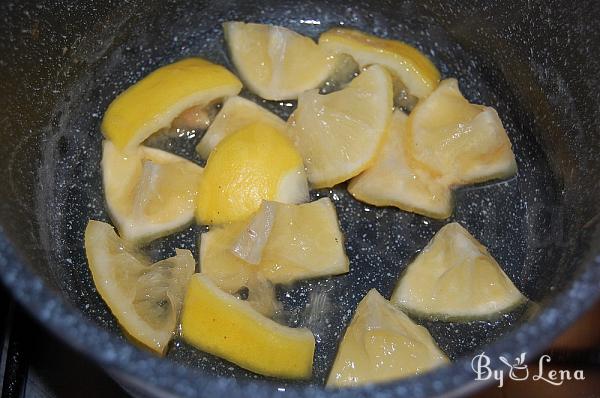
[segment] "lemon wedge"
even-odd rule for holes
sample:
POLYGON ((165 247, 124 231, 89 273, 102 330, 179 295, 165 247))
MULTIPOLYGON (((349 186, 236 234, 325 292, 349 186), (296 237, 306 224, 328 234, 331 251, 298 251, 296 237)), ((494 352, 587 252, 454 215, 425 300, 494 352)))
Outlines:
POLYGON ((184 302, 181 327, 182 335, 185 340, 202 350, 225 359, 253 372, 269 376, 293 379, 306 379, 311 377, 315 342, 312 332, 305 328, 290 328, 279 324, 263 316, 247 303, 221 291, 206 275, 196 274, 191 278, 184 302))
POLYGON ((391 77, 383 67, 374 65, 363 72, 342 90, 325 95, 320 95, 317 90, 308 91, 299 96, 297 108, 288 120, 288 133, 303 157, 308 173, 309 182, 316 188, 330 187, 357 175, 372 164, 378 151, 391 118, 393 105, 391 77))
POLYGON ((448 218, 453 210, 452 193, 448 186, 432 178, 428 173, 418 169, 414 169, 406 158, 404 143, 406 133, 407 116, 400 111, 394 111, 389 131, 374 164, 358 176, 353 178, 348 186, 348 190, 356 199, 378 206, 394 206, 404 210, 413 212, 435 218, 448 218))
POLYGON ((90 220, 85 231, 85 246, 88 262, 96 288, 126 333, 150 349, 162 355, 165 351, 177 325, 186 286, 195 268, 195 261, 190 251, 176 249, 176 256, 151 264, 150 260, 131 247, 129 243, 119 238, 111 225, 98 221, 90 220))
POLYGON ((236 22, 227 22, 223 24, 225 36, 231 58, 244 83, 256 94, 267 100, 279 100, 294 99, 304 91, 318 87, 328 77, 331 67, 330 63, 324 51, 311 39, 283 27, 263 24, 236 22))
POLYGON ((298 203, 308 200, 308 186, 301 156, 286 136, 267 124, 256 123, 245 127, 222 140, 209 156, 198 190, 200 198, 196 213, 197 220, 204 224, 221 224, 247 218, 260 207, 262 200, 274 200, 287 203, 298 203))
POLYGON ((370 383, 384 382, 422 374, 441 365, 448 363, 448 359, 425 328, 416 324, 407 316, 379 294, 376 290, 372 288, 359 304, 340 345, 326 384, 329 387, 355 386, 370 383))
POLYGON ((119 149, 130 149, 138 145, 151 135, 160 129, 168 127, 175 118, 189 108, 201 105, 207 105, 218 99, 235 95, 241 90, 242 86, 237 77, 223 67, 212 63, 200 58, 188 58, 160 68, 151 73, 119 95, 109 106, 104 116, 101 127, 103 134, 113 142, 119 149))
POLYGON ((286 128, 285 121, 269 111, 253 102, 238 96, 227 98, 221 109, 204 135, 198 144, 196 150, 202 158, 207 159, 214 148, 225 137, 253 123, 260 123, 271 126, 278 131, 284 132, 286 128))
POLYGON ((513 175, 517 168, 510 141, 499 117, 493 108, 469 103, 460 93, 456 79, 447 79, 440 83, 439 87, 427 98, 419 103, 411 113, 409 119, 409 131, 406 142, 408 151, 421 167, 426 169, 434 176, 444 178, 450 184, 457 185, 475 183, 497 178, 503 178, 513 175))
POLYGON ((254 217, 247 220, 215 228, 201 235, 200 250, 200 265, 202 273, 208 276, 222 289, 232 294, 259 276, 275 284, 288 284, 300 280, 347 273, 350 265, 343 246, 343 236, 340 230, 335 207, 329 198, 323 198, 313 202, 299 205, 289 205, 273 202, 264 202, 262 208, 254 217), (244 260, 240 254, 234 251, 240 241, 246 239, 258 246, 260 253, 258 264, 253 264, 244 260), (269 218, 262 215, 267 207, 271 207, 272 216, 269 227, 255 221, 269 218), (264 235, 267 228, 269 229, 266 239, 252 241, 247 235, 264 235))
POLYGON ((106 202, 112 219, 117 226, 120 234, 126 240, 142 243, 172 233, 193 221, 196 207, 197 191, 203 169, 199 166, 183 158, 157 149, 141 146, 123 153, 111 141, 104 141, 103 146, 102 171, 106 202))
POLYGON ((440 79, 440 73, 432 62, 418 50, 407 44, 399 41, 379 38, 356 30, 344 28, 334 28, 320 35, 319 46, 330 54, 346 54, 352 56, 361 68, 370 65, 377 64, 385 66, 405 85, 411 94, 419 98, 425 98, 434 90, 440 79))
POLYGON ((526 300, 494 259, 483 246, 458 223, 451 223, 440 229, 429 244, 409 266, 394 291, 391 302, 418 314, 447 318, 486 318, 512 308, 526 300))

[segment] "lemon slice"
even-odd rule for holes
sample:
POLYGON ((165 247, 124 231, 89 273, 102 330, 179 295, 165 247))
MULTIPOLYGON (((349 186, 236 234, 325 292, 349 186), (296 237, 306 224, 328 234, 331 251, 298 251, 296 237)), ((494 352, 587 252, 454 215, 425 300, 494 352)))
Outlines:
POLYGON ((262 212, 269 205, 274 214, 266 242, 253 241, 260 249, 260 261, 256 264, 252 264, 240 258, 240 254, 234 252, 236 245, 245 235, 264 234, 265 225, 261 226, 256 222, 261 216, 228 225, 213 228, 208 232, 201 235, 200 250, 200 265, 202 273, 210 277, 219 287, 232 294, 245 285, 252 292, 251 284, 258 278, 263 278, 275 284, 288 284, 300 280, 339 274, 348 272, 350 265, 343 246, 343 236, 340 230, 335 209, 330 199, 324 198, 314 202, 298 205, 289 205, 273 202, 263 204, 262 212))
POLYGON ((209 157, 198 190, 200 198, 196 214, 197 220, 204 224, 221 224, 247 218, 260 207, 262 200, 274 200, 287 203, 298 203, 308 200, 308 186, 301 156, 286 136, 267 124, 256 123, 241 129, 222 140, 209 157))
POLYGON ((330 63, 324 51, 311 39, 283 27, 262 24, 238 22, 225 22, 223 26, 226 40, 232 60, 242 79, 251 91, 268 100, 279 100, 294 99, 304 91, 318 87, 328 77, 331 67, 330 63))
POLYGON ((355 30, 344 28, 335 28, 322 34, 319 39, 319 46, 331 54, 347 54, 353 57, 361 68, 373 64, 383 65, 402 81, 412 95, 423 98, 429 95, 436 87, 440 79, 440 73, 432 62, 418 50, 407 44, 396 40, 383 39, 355 30))
POLYGON ((393 115, 390 130, 383 144, 382 149, 373 165, 358 176, 353 178, 348 186, 348 190, 356 199, 378 206, 394 206, 401 209, 436 218, 448 218, 453 210, 452 193, 448 186, 434 179, 427 173, 412 167, 406 159, 404 144, 407 116, 399 111, 395 111, 393 115))
POLYGON ((414 323, 411 319, 385 299, 375 289, 371 289, 359 304, 340 345, 326 385, 330 387, 351 386, 388 381, 422 374, 441 365, 448 363, 448 359, 425 328, 414 323))
POLYGON ((238 94, 242 87, 241 82, 233 74, 223 67, 209 62, 200 58, 188 58, 160 68, 151 73, 119 95, 109 106, 104 116, 101 127, 103 134, 113 142, 120 149, 135 147, 158 130, 168 127, 175 118, 189 108, 200 105, 207 105, 218 99, 238 94))
POLYGON ((426 168, 432 175, 446 179, 449 184, 469 184, 496 178, 503 178, 513 175, 516 171, 516 164, 510 141, 494 108, 469 103, 461 94, 456 79, 447 79, 426 99, 418 104, 409 116, 409 132, 406 142, 408 150, 421 167, 426 168))
POLYGON ((263 316, 247 303, 221 291, 206 275, 196 274, 191 279, 183 307, 181 330, 184 339, 201 350, 225 359, 253 372, 269 376, 293 379, 306 379, 311 377, 315 342, 312 332, 305 328, 290 328, 279 324, 263 316))
POLYGON ((420 314, 445 318, 485 318, 510 309, 526 300, 487 250, 458 223, 451 223, 440 229, 429 244, 409 266, 392 295, 391 301, 410 311, 420 314))
POLYGON ((192 222, 196 208, 197 188, 203 171, 201 167, 181 157, 156 149, 141 146, 125 153, 120 151, 109 141, 104 141, 102 163, 105 197, 110 214, 122 237, 127 240, 141 243, 169 234, 192 222))
POLYGON ((164 354, 170 340, 174 334, 183 300, 184 292, 188 282, 195 269, 195 261, 190 251, 176 249, 176 256, 151 264, 150 260, 137 251, 127 242, 117 236, 112 226, 102 222, 90 220, 85 231, 85 246, 88 262, 96 288, 127 334, 157 353, 164 354))
POLYGON ((308 173, 309 182, 316 188, 331 187, 358 174, 371 165, 378 151, 391 118, 393 103, 391 78, 383 67, 375 65, 363 72, 342 90, 321 96, 317 90, 306 91, 298 98, 298 106, 288 121, 289 127, 288 132, 303 157, 308 173))
POLYGON ((225 137, 253 123, 260 123, 268 125, 281 132, 285 132, 286 124, 281 118, 253 102, 238 96, 228 98, 224 103, 221 109, 208 129, 196 147, 197 152, 206 160, 214 148, 225 137))

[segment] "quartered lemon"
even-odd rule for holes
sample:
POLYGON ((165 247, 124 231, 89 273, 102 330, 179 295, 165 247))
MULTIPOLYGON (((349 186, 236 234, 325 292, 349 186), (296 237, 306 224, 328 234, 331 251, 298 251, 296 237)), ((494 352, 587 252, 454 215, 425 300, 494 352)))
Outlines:
POLYGON ((376 64, 382 65, 389 69, 408 88, 409 93, 419 98, 425 98, 434 90, 440 79, 440 73, 432 62, 418 50, 408 44, 395 40, 383 39, 351 29, 343 28, 335 28, 322 34, 319 39, 319 46, 331 54, 347 54, 353 57, 360 67, 376 64))
POLYGON ((183 338, 191 344, 206 352, 218 356, 256 373, 269 376, 293 379, 306 379, 311 377, 315 342, 312 332, 305 328, 291 328, 281 325, 262 315, 249 304, 222 291, 204 274, 196 274, 191 279, 185 298, 183 309, 181 328, 183 338))
POLYGON ((238 96, 228 98, 224 103, 221 109, 204 135, 196 147, 197 152, 206 160, 214 148, 225 137, 253 123, 260 123, 268 125, 281 132, 284 132, 286 127, 285 121, 269 111, 253 102, 238 96))
POLYGON ((192 222, 196 208, 197 190, 203 171, 201 167, 185 159, 161 150, 141 146, 123 153, 111 141, 104 141, 103 148, 102 168, 105 196, 109 212, 122 237, 127 240, 142 243, 171 233, 192 222))
POLYGON ((526 300, 487 250, 458 223, 451 223, 440 229, 429 244, 409 266, 399 282, 390 301, 417 314, 447 318, 485 318, 510 309, 526 300))
POLYGON ((376 290, 372 288, 359 304, 341 342, 327 382, 327 387, 336 387, 351 386, 388 381, 422 374, 441 365, 448 363, 448 359, 425 328, 416 324, 402 312, 381 296, 376 290))
POLYGON ((247 218, 260 207, 262 200, 274 200, 287 203, 298 203, 308 200, 308 187, 302 158, 287 137, 268 124, 256 123, 245 127, 222 140, 209 156, 198 190, 199 196, 196 218, 201 224, 221 224, 247 218))
POLYGON ((320 95, 317 90, 308 91, 299 96, 297 108, 288 121, 288 132, 303 157, 308 173, 309 182, 316 188, 330 187, 357 175, 372 164, 378 151, 391 118, 393 105, 391 77, 382 66, 374 65, 363 72, 342 90, 325 95, 320 95))
POLYGON ((420 166, 426 169, 434 176, 444 178, 448 183, 458 185, 480 182, 491 179, 508 177, 516 172, 516 164, 510 141, 499 117, 493 108, 469 103, 461 94, 456 79, 447 79, 440 83, 439 87, 427 98, 419 103, 410 114, 407 141, 407 149, 420 166))
POLYGON ((394 111, 389 131, 374 164, 358 176, 353 178, 348 186, 348 190, 356 199, 378 206, 394 206, 401 209, 436 218, 448 218, 452 211, 453 204, 451 191, 447 185, 431 177, 428 173, 413 167, 406 158, 404 143, 406 134, 407 116, 399 111, 394 111))
POLYGON ((176 256, 152 264, 150 260, 131 247, 129 243, 119 238, 111 225, 98 221, 90 220, 85 231, 85 246, 87 259, 96 288, 127 334, 157 353, 164 354, 177 325, 185 291, 188 282, 195 269, 195 261, 190 251, 176 249, 176 256))
POLYGON ((201 235, 200 250, 200 265, 202 273, 208 275, 221 288, 232 293, 245 286, 259 276, 277 284, 287 284, 300 280, 340 274, 348 272, 349 262, 344 250, 343 239, 334 205, 329 198, 323 198, 313 202, 299 205, 288 205, 274 202, 264 203, 260 211, 253 217, 248 220, 214 228, 201 235), (260 251, 259 259, 256 264, 249 262, 239 249, 240 242, 246 241, 246 254, 252 251, 252 245, 257 245, 260 251), (272 216, 265 218, 262 214, 268 206, 272 208, 272 216), (253 240, 247 236, 263 235, 263 239, 253 240), (256 222, 257 219, 269 222, 270 226, 256 222))
POLYGON ((223 26, 226 40, 232 60, 243 81, 249 89, 263 98, 270 100, 277 100, 294 99, 304 91, 318 87, 327 77, 332 67, 324 51, 311 39, 283 27, 263 24, 236 22, 225 22, 223 26))
POLYGON ((223 67, 212 63, 200 58, 188 58, 160 68, 151 73, 119 95, 109 106, 104 116, 101 127, 102 133, 121 149, 135 147, 158 130, 168 127, 175 118, 189 108, 201 105, 207 105, 218 99, 235 95, 241 90, 242 85, 236 76, 223 67))

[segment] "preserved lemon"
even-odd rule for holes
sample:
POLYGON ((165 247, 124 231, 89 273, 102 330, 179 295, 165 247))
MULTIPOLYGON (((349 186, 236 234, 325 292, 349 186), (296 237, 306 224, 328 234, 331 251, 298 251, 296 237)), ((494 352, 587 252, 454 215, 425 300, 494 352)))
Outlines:
POLYGON ((446 364, 448 360, 426 329, 416 324, 402 312, 381 296, 376 290, 372 289, 359 304, 352 320, 341 342, 327 382, 328 387, 352 386, 393 380, 422 374, 436 367, 446 364))
POLYGON ((243 128, 255 123, 261 123, 272 127, 281 133, 285 132, 286 126, 285 121, 269 111, 253 102, 238 96, 228 98, 224 103, 221 109, 210 126, 201 139, 196 148, 197 152, 206 160, 212 151, 222 139, 243 128))
POLYGON ((120 149, 131 149, 138 145, 151 135, 159 130, 170 126, 173 120, 189 108, 201 105, 208 105, 215 100, 235 95, 241 90, 242 86, 237 77, 220 65, 216 65, 200 58, 188 58, 160 68, 151 73, 119 95, 109 106, 104 116, 101 127, 103 134, 108 138, 120 149))
POLYGON ((367 203, 379 206, 394 206, 401 209, 436 218, 446 218, 450 216, 453 207, 452 192, 446 184, 432 177, 428 173, 413 166, 408 159, 404 145, 406 133, 407 115, 395 110, 390 128, 381 150, 373 165, 358 176, 353 178, 348 187, 348 191, 356 198, 367 203))
POLYGON ((325 95, 320 95, 317 90, 305 91, 298 99, 298 106, 288 121, 289 127, 288 132, 302 156, 307 169, 309 182, 316 188, 330 187, 349 179, 366 169, 374 162, 391 119, 393 104, 391 79, 389 73, 381 66, 375 65, 370 67, 349 83, 344 89, 325 95))
POLYGON ((198 222, 205 224, 221 224, 245 219, 259 208, 263 200, 273 200, 289 203, 298 203, 308 200, 308 185, 301 156, 286 136, 267 124, 256 123, 245 127, 222 140, 211 154, 207 162, 198 190, 199 198, 196 216, 198 222))
POLYGON ((383 65, 394 74, 408 89, 409 93, 419 98, 425 98, 434 90, 440 79, 440 73, 432 62, 418 50, 407 44, 399 41, 379 38, 356 30, 344 28, 335 28, 322 34, 319 39, 319 45, 329 53, 336 54, 347 54, 354 58, 361 68, 375 64, 383 65))
POLYGON ((276 100, 295 99, 304 91, 318 87, 329 75, 331 68, 330 63, 324 51, 311 39, 283 27, 263 24, 236 22, 227 22, 223 24, 226 40, 232 60, 242 79, 251 91, 268 100, 276 100))
POLYGON ((111 225, 98 221, 90 220, 85 231, 85 246, 87 259, 96 288, 127 334, 157 353, 164 354, 170 340, 174 334, 188 281, 195 269, 195 261, 190 251, 177 249, 175 256, 153 264, 127 242, 119 239, 111 225))
POLYGON ((446 79, 439 86, 429 97, 419 103, 410 114, 406 144, 408 153, 416 160, 419 167, 426 169, 435 177, 444 179, 449 185, 461 185, 475 183, 497 178, 504 178, 515 174, 517 166, 510 141, 499 117, 493 108, 469 103, 461 94, 456 79, 446 79))
POLYGON ((264 203, 262 208, 252 219, 215 228, 201 235, 200 252, 200 265, 202 273, 208 275, 221 288, 233 294, 259 276, 277 284, 287 284, 299 280, 339 274, 348 272, 349 263, 343 245, 343 236, 340 230, 335 208, 329 198, 323 198, 314 202, 298 205, 289 205, 278 203, 264 203), (258 259, 254 265, 249 257, 254 245, 259 252, 252 259, 258 259), (239 251, 240 242, 245 242, 247 247, 245 255, 239 251), (266 211, 272 212, 272 216, 263 216, 266 211), (248 236, 263 237, 255 240, 248 236))
POLYGON ((311 377, 315 340, 311 332, 305 328, 291 328, 281 325, 262 315, 249 304, 222 291, 205 275, 195 274, 190 282, 183 308, 181 328, 183 338, 191 344, 206 352, 223 358, 251 371, 268 376, 296 379, 306 379, 311 377))
POLYGON ((439 230, 432 240, 409 266, 399 282, 390 301, 417 314, 447 318, 486 318, 507 310, 525 301, 524 297, 485 248, 458 223, 450 223, 439 230))
POLYGON ((191 223, 194 218, 197 200, 197 190, 203 171, 201 167, 183 158, 157 149, 141 146, 126 152, 120 152, 111 141, 104 141, 103 148, 102 168, 105 196, 109 212, 123 239, 138 243, 143 243, 169 234, 191 223))

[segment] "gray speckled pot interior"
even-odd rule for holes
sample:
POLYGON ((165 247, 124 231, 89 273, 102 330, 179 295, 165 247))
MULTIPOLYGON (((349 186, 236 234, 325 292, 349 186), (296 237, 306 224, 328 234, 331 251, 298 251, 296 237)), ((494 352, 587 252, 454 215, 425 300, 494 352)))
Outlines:
MULTIPOLYGON (((600 295, 599 170, 600 131, 599 40, 600 6, 593 2, 393 1, 299 2, 265 1, 89 3, 85 2, 3 3, 0 7, 1 82, 0 111, 0 165, 6 179, 0 188, 0 268, 2 279, 21 303, 54 332, 101 364, 128 386, 151 396, 169 392, 178 396, 267 396, 285 393, 290 396, 421 396, 458 394, 472 388, 471 354, 485 350, 491 357, 538 353, 600 295), (89 218, 108 220, 103 201, 99 164, 101 135, 98 128, 104 111, 113 97, 156 67, 187 56, 202 56, 232 68, 224 48, 221 23, 230 19, 281 24, 313 37, 328 28, 342 24, 386 37, 399 38, 416 46, 429 55, 445 77, 457 77, 467 99, 496 107, 511 138, 520 171, 511 180, 462 188, 456 192, 456 209, 451 219, 441 222, 395 209, 370 207, 351 198, 343 186, 313 192, 312 197, 330 196, 337 207, 352 268, 348 275, 305 282, 277 290, 285 308, 281 322, 311 327, 318 341, 312 381, 295 383, 260 377, 176 340, 165 360, 158 358, 128 343, 94 288, 83 252, 83 231, 89 218), (337 346, 359 300, 373 287, 388 298, 401 272, 443 224, 458 220, 487 246, 514 282, 534 303, 492 320, 455 323, 420 319, 454 363, 450 366, 405 381, 344 391, 322 389, 337 346), (326 298, 326 306, 314 306, 316 293, 326 298)), ((177 246, 197 251, 197 236, 206 228, 195 226, 168 238, 153 242, 147 249, 156 259, 170 255, 177 246)), ((199 137, 191 135, 172 141, 153 139, 148 143, 200 162, 193 149, 199 137)), ((292 108, 285 103, 266 102, 244 93, 285 118, 292 108)))

